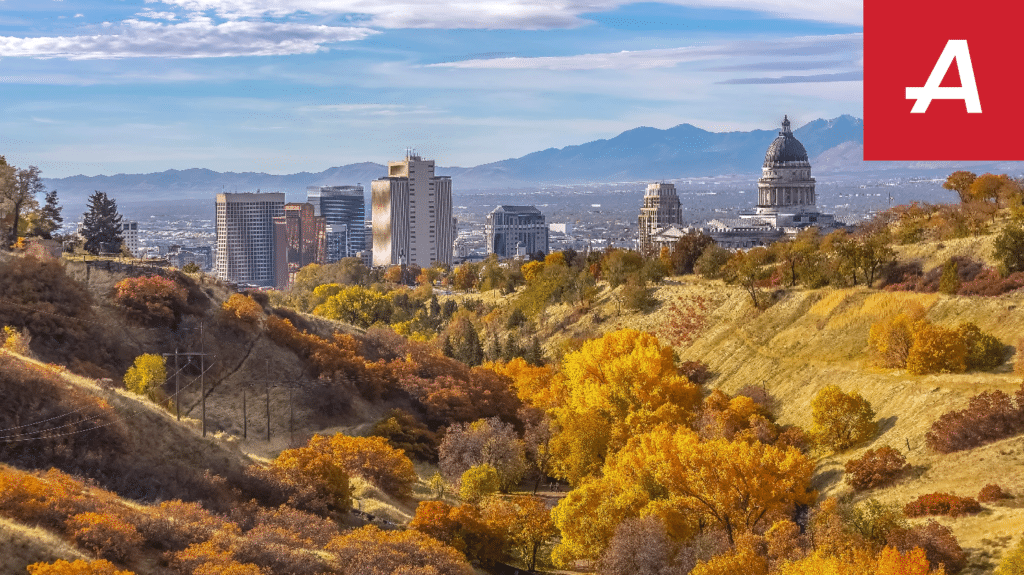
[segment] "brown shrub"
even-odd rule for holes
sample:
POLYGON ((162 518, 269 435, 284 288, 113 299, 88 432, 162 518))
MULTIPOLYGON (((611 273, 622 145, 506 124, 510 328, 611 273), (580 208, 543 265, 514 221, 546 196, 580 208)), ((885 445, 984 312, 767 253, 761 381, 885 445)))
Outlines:
POLYGON ((1024 287, 1024 272, 1018 272, 1011 274, 1005 278, 1001 276, 997 270, 989 269, 978 275, 978 277, 972 281, 962 283, 958 293, 962 295, 996 296, 1011 292, 1024 287))
POLYGON ((999 390, 979 394, 971 398, 966 408, 945 413, 932 425, 926 436, 926 441, 931 448, 942 453, 948 453, 968 449, 1024 432, 1024 384, 1015 394, 1015 398, 999 390))
POLYGON ((915 500, 907 504, 904 508, 904 513, 910 517, 917 517, 927 515, 946 515, 954 517, 981 512, 981 507, 977 500, 967 497, 961 497, 945 493, 933 493, 920 496, 915 500))
POLYGON ((403 450, 409 455, 423 461, 437 462, 439 441, 436 434, 432 432, 412 414, 400 409, 394 409, 375 424, 368 435, 386 438, 392 447, 403 450))
POLYGON ((988 503, 994 502, 1013 497, 1007 493, 999 486, 995 484, 988 484, 981 489, 977 498, 978 501, 988 503))
POLYGON ((909 529, 896 530, 889 535, 886 544, 893 547, 902 552, 907 552, 915 548, 920 548, 924 550, 931 568, 937 570, 940 566, 944 566, 945 572, 951 575, 961 571, 967 566, 967 554, 961 547, 950 529, 930 519, 925 525, 917 525, 909 529))
POLYGON ((197 503, 188 503, 177 500, 163 502, 142 514, 136 526, 148 545, 168 551, 180 551, 193 544, 199 543, 210 538, 212 534, 223 527, 225 519, 212 514, 197 503))
POLYGON ((143 538, 134 526, 118 514, 88 512, 75 515, 69 518, 65 527, 76 543, 93 552, 99 557, 122 562, 131 556, 133 550, 139 547, 143 543, 143 538))
POLYGON ((846 482, 858 491, 876 488, 890 484, 898 477, 900 473, 909 467, 904 456, 894 448, 886 446, 866 451, 861 458, 848 460, 845 467, 846 475, 846 482))

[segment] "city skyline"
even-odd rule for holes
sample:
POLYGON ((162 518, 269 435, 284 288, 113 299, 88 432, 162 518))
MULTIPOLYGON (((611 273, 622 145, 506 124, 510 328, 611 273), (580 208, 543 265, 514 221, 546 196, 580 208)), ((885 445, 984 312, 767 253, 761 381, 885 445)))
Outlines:
POLYGON ((15 165, 39 165, 47 177, 148 172, 198 167, 221 171, 253 171, 281 174, 375 160, 411 145, 442 166, 471 166, 612 136, 638 126, 666 128, 687 122, 713 132, 775 126, 779 110, 802 110, 794 125, 817 117, 862 116, 860 2, 845 2, 824 7, 795 1, 630 3, 611 0, 586 6, 482 3, 450 6, 423 2, 398 8, 343 1, 288 0, 268 12, 245 0, 131 0, 113 4, 84 0, 49 2, 7 0, 0 22, 0 55, 5 93, 0 131, 4 155, 15 165))

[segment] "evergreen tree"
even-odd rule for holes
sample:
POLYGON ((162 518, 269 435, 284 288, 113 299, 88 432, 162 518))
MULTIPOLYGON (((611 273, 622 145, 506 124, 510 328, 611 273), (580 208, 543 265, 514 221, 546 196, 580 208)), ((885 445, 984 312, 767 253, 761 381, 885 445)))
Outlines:
POLYGON ((517 342, 513 333, 509 333, 506 342, 503 353, 503 359, 506 361, 510 361, 517 357, 521 357, 523 354, 521 349, 517 342))
POLYGON ((496 333, 493 337, 490 349, 488 356, 492 361, 502 361, 502 349, 499 338, 496 333))
POLYGON ((437 318, 441 313, 441 307, 436 296, 437 295, 432 295, 429 304, 429 313, 430 317, 437 318))
POLYGON ((54 190, 46 193, 44 206, 39 209, 28 235, 35 236, 45 239, 53 239, 53 235, 61 226, 63 222, 63 218, 61 214, 63 208, 58 203, 57 191, 54 190))
POLYGON ((470 324, 464 333, 455 350, 455 358, 469 366, 475 366, 483 363, 484 356, 482 344, 475 328, 470 324))
POLYGON ((85 249, 94 255, 101 251, 108 252, 118 252, 123 241, 121 233, 121 216, 117 210, 116 201, 108 198, 106 194, 96 190, 89 198, 88 207, 89 211, 83 214, 83 223, 82 234, 85 239, 85 249))
POLYGON ((442 342, 442 353, 447 357, 454 358, 454 351, 450 339, 445 335, 442 342))
POLYGON ((529 350, 527 350, 525 360, 531 364, 537 366, 544 366, 544 361, 543 352, 537 337, 533 337, 529 350))

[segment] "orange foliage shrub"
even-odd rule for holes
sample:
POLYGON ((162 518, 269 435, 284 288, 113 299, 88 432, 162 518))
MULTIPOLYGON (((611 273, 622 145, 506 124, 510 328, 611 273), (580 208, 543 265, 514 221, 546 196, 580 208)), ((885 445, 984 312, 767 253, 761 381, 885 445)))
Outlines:
POLYGON ((212 514, 197 503, 188 503, 177 500, 163 502, 156 506, 149 508, 146 513, 141 515, 136 526, 140 533, 149 545, 169 551, 180 551, 193 544, 199 543, 208 539, 225 524, 225 519, 212 514))
POLYGON ((978 501, 987 503, 994 502, 1004 499, 1010 498, 1012 497, 999 486, 995 484, 988 484, 981 489, 977 498, 978 501))
POLYGON ((265 575, 264 571, 260 569, 256 564, 239 562, 230 549, 240 533, 236 525, 230 524, 216 534, 208 541, 191 545, 186 549, 173 554, 171 560, 171 566, 181 572, 193 575, 265 575))
POLYGON ((306 446, 282 451, 272 463, 268 471, 272 477, 291 489, 288 503, 294 506, 314 511, 324 511, 328 510, 347 511, 351 505, 351 497, 349 485, 349 477, 344 467, 329 454, 317 449, 306 446))
POLYGON ((460 552, 416 530, 398 531, 383 531, 373 526, 367 526, 335 538, 325 549, 335 554, 338 562, 346 567, 346 572, 364 575, 393 575, 397 573, 406 573, 446 575, 473 575, 473 570, 460 552))
POLYGON ((862 457, 850 460, 845 464, 846 482, 858 491, 880 487, 892 483, 900 473, 909 467, 904 456, 894 448, 886 446, 866 451, 862 457))
POLYGON ((467 558, 478 560, 488 565, 500 561, 505 561, 507 556, 504 552, 506 542, 499 530, 485 521, 477 507, 472 505, 451 506, 441 501, 422 501, 417 507, 414 519, 409 523, 409 528, 423 533, 462 552, 467 558))
POLYGON ((99 557, 120 561, 126 560, 131 554, 133 550, 141 545, 143 538, 134 526, 116 514, 87 512, 74 515, 69 518, 66 524, 66 528, 76 542, 83 547, 92 551, 99 557))
POLYGON ((907 306, 907 311, 888 318, 883 319, 871 325, 868 343, 875 362, 879 367, 900 368, 905 366, 914 338, 914 334, 926 320, 923 320, 926 311, 920 304, 912 303, 907 306))
POLYGON ((907 552, 917 549, 923 550, 932 568, 937 570, 943 568, 946 573, 954 574, 963 570, 967 564, 967 555, 949 528, 930 519, 926 524, 915 526, 909 529, 898 529, 890 534, 886 543, 902 552, 907 552))
POLYGON ((58 560, 52 563, 35 563, 27 566, 28 575, 136 575, 130 571, 117 569, 111 562, 102 559, 93 561, 76 560, 69 562, 65 560, 58 560))
POLYGON ((98 497, 90 497, 84 484, 61 472, 54 469, 38 476, 4 467, 0 472, 0 514, 25 523, 42 525, 52 530, 62 531, 67 517, 77 514, 98 511, 105 501, 113 499, 108 493, 105 498, 97 489, 98 497))
POLYGON ((981 512, 981 507, 977 500, 967 497, 961 497, 945 493, 933 493, 920 496, 915 500, 907 504, 904 508, 904 513, 910 517, 917 517, 927 515, 946 515, 954 517, 981 512))
POLYGON ((339 433, 329 438, 315 434, 310 440, 306 448, 325 455, 349 474, 360 476, 387 492, 400 496, 408 496, 411 492, 411 487, 418 480, 412 461, 404 455, 404 451, 391 447, 383 437, 351 437, 339 433))
POLYGON ((223 303, 219 314, 222 320, 239 326, 256 327, 263 316, 263 311, 262 306, 251 297, 240 293, 235 293, 230 296, 228 300, 223 303))
POLYGON ((114 302, 124 307, 130 318, 146 324, 153 323, 176 327, 187 304, 187 291, 174 281, 154 274, 153 276, 129 277, 115 284, 114 302))

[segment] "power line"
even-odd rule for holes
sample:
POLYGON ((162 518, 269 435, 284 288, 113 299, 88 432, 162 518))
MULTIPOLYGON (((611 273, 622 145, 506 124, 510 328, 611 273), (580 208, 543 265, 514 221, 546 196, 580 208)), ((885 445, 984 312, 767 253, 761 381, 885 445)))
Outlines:
MULTIPOLYGON (((0 438, 0 440, 10 443, 39 440, 48 440, 68 436, 75 435, 107 427, 114 424, 126 421, 142 413, 146 410, 140 409, 135 412, 127 416, 106 423, 102 425, 98 425, 88 429, 65 433, 44 437, 24 437, 20 439, 10 439, 0 438)), ((193 379, 194 380, 179 391, 183 391, 189 388, 205 374, 205 372, 193 379)), ((47 432, 50 429, 44 429, 19 435, 27 435, 47 432)), ((208 371, 213 368, 213 364, 205 370, 208 371)), ((176 397, 172 398, 177 401, 176 397)))

